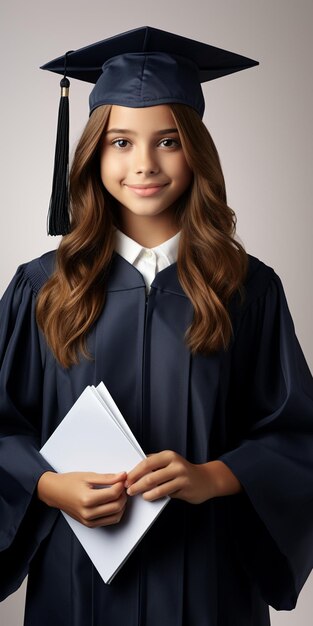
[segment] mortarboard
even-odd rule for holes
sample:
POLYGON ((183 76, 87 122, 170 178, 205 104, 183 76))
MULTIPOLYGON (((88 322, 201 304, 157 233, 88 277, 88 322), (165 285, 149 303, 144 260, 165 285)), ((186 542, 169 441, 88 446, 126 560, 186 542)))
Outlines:
POLYGON ((52 194, 49 211, 49 234, 66 234, 69 230, 67 176, 68 178, 68 99, 69 77, 96 84, 89 97, 90 113, 96 108, 104 104, 111 104, 139 108, 168 103, 181 103, 193 107, 202 118, 204 110, 204 98, 200 84, 257 65, 257 61, 210 45, 158 29, 146 26, 126 32, 66 54, 47 63, 40 68, 63 75, 61 82, 61 92, 52 194))

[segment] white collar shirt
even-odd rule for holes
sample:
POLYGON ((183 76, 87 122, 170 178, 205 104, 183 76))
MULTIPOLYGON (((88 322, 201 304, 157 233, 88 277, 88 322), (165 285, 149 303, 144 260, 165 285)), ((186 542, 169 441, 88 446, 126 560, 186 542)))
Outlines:
POLYGON ((179 232, 172 237, 156 247, 150 248, 146 248, 127 236, 118 229, 116 229, 116 237, 115 248, 116 252, 136 268, 143 276, 146 285, 146 289, 149 294, 151 285, 157 273, 177 261, 180 233, 179 232))

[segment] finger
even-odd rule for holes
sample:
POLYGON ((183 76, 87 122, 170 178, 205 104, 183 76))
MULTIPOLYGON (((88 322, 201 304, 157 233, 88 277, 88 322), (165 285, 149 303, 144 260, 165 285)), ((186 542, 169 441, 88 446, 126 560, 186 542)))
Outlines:
POLYGON ((145 492, 142 495, 143 499, 149 501, 154 501, 167 496, 175 497, 179 497, 180 489, 179 481, 176 478, 175 480, 164 483, 161 485, 159 485, 155 488, 145 492))
POLYGON ((88 522, 96 521, 96 520, 121 514, 124 510, 126 506, 127 502, 127 497, 125 493, 117 500, 103 505, 97 506, 86 510, 83 516, 84 520, 88 522))
POLYGON ((113 484, 114 485, 103 486, 96 488, 88 489, 88 492, 85 497, 84 503, 87 508, 91 508, 102 505, 107 503, 116 501, 120 498, 122 494, 126 494, 124 483, 123 481, 113 484))
POLYGON ((90 528, 103 527, 111 525, 118 524, 121 520, 123 516, 126 507, 124 507, 124 508, 121 512, 113 514, 114 515, 101 517, 100 518, 86 522, 83 524, 90 528))
POLYGON ((91 486, 94 485, 97 487, 103 485, 103 486, 112 485, 120 481, 124 481, 127 475, 126 471, 118 473, 106 473, 108 474, 88 473, 86 476, 86 480, 91 486))
POLYGON ((154 488, 160 485, 176 478, 175 468, 171 466, 167 466, 167 467, 151 472, 145 475, 141 478, 132 484, 127 490, 127 494, 132 496, 149 491, 154 488))
POLYGON ((142 461, 130 471, 127 475, 126 485, 129 486, 138 480, 143 476, 148 473, 156 470, 167 465, 171 462, 173 453, 170 451, 161 451, 163 452, 153 454, 146 458, 142 461))

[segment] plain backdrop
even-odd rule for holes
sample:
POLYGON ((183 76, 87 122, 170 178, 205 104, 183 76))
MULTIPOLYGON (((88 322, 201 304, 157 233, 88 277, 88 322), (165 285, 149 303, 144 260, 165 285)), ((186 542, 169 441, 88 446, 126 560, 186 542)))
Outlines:
MULTIPOLYGON (((4 289, 18 265, 56 246, 59 240, 46 236, 46 214, 50 195, 59 90, 59 76, 38 69, 40 65, 66 52, 138 26, 150 25, 237 52, 260 61, 260 66, 205 85, 206 108, 205 121, 217 145, 226 179, 229 203, 238 216, 238 233, 248 251, 272 266, 282 278, 299 339, 311 368, 313 364, 312 313, 312 208, 311 203, 313 148, 312 125, 313 97, 312 81, 313 25, 313 0, 140 0, 117 0, 110 2, 103 0, 54 0, 53 4, 40 0, 3 0, 0 10, 1 116, 1 176, 0 247, 1 255, 0 294, 4 289)), ((272 626, 312 626, 313 579, 309 578, 301 594, 295 612, 272 612, 272 626)), ((71 80, 71 144, 73 149, 88 116, 89 85, 71 80)), ((0 626, 22 626, 25 584, 22 589, 0 605, 0 626)))

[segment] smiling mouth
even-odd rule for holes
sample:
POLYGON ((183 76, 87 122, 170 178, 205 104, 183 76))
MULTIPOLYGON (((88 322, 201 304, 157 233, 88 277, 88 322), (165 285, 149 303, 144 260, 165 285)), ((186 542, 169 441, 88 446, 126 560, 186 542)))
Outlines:
POLYGON ((160 192, 167 184, 162 184, 158 185, 154 184, 147 185, 143 185, 137 184, 139 185, 124 185, 127 187, 137 195, 145 197, 154 195, 160 192))

